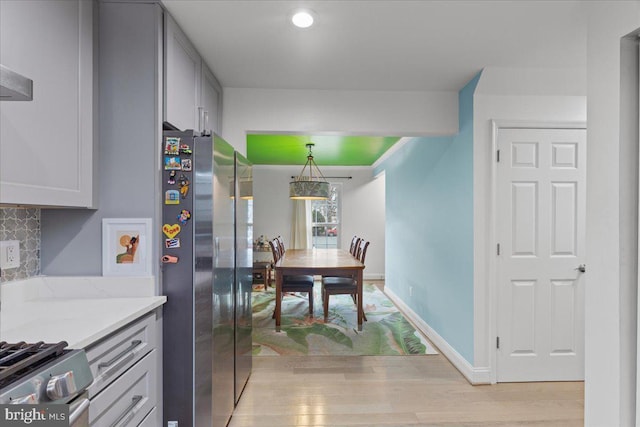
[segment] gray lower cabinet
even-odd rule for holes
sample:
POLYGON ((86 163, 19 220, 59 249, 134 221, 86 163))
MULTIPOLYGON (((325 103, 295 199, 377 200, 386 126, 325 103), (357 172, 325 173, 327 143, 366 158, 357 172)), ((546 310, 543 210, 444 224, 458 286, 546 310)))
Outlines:
POLYGON ((155 312, 135 321, 86 349, 94 380, 88 391, 90 400, 89 415, 89 426, 94 427, 124 427, 144 425, 160 426, 160 411, 156 409, 158 398, 158 392, 161 382, 158 366, 158 356, 161 352, 158 348, 158 329, 155 312))
POLYGON ((160 423, 156 408, 155 407, 139 425, 138 427, 156 427, 160 425, 160 423))
POLYGON ((138 426, 156 406, 157 402, 156 390, 157 386, 157 379, 155 375, 155 366, 157 366, 157 351, 154 350, 137 363, 91 401, 89 415, 89 426, 138 426))

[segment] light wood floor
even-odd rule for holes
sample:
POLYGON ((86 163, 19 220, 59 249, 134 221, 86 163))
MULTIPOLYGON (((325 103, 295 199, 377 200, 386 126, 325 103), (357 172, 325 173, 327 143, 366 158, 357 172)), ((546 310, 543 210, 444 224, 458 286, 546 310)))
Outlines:
MULTIPOLYGON (((344 426, 465 426, 537 426, 562 427, 583 426, 584 400, 584 382, 515 383, 475 386, 470 385, 443 355, 423 356, 270 356, 254 357, 252 374, 228 427, 313 426, 339 427, 344 426)), ((376 285, 384 292, 384 281, 374 281, 376 285)))
POLYGON ((312 357, 290 356, 255 357, 252 374, 228 427, 293 426, 469 426, 583 426, 583 382, 526 383, 471 386, 443 355, 424 356, 316 356, 312 357))

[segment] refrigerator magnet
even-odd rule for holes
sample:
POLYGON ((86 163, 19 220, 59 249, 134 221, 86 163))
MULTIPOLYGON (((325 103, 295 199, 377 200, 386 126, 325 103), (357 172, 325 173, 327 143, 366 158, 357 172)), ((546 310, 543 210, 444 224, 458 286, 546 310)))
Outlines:
POLYGON ((180 202, 180 194, 178 190, 167 190, 165 193, 165 204, 171 205, 174 204, 179 204, 180 202))
POLYGON ((165 170, 178 170, 182 169, 182 166, 179 157, 171 157, 167 156, 166 158, 165 156, 164 166, 165 170))
POLYGON ((181 162, 181 169, 184 171, 191 171, 192 169, 192 163, 191 159, 182 159, 181 162))
POLYGON ((173 155, 179 155, 180 138, 176 137, 167 137, 165 143, 165 149, 164 154, 173 155))
POLYGON ((176 182, 176 174, 175 170, 172 170, 170 173, 167 183, 170 185, 174 185, 176 182))
POLYGON ((180 239, 178 238, 171 238, 165 240, 165 247, 168 249, 180 248, 180 239))
POLYGON ((162 229, 165 236, 169 239, 171 239, 175 237, 179 234, 181 230, 181 226, 178 224, 164 224, 162 229))
POLYGON ((191 218, 191 212, 188 210, 184 210, 183 208, 177 218, 182 225, 186 225, 187 221, 191 218))
POLYGON ((181 144, 179 149, 181 154, 190 155, 192 154, 192 151, 189 145, 185 144, 181 144))
POLYGON ((189 191, 189 185, 190 183, 187 177, 183 174, 182 173, 178 180, 179 190, 179 191, 182 197, 182 199, 185 199, 189 191))
POLYGON ((161 262, 167 264, 165 263, 170 263, 174 264, 178 263, 179 259, 179 258, 175 256, 165 255, 161 257, 161 262))

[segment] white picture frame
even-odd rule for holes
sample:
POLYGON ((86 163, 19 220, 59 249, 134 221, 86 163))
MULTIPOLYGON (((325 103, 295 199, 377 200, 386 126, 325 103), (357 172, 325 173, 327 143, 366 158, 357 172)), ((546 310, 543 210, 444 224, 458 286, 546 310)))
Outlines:
POLYGON ((152 276, 151 258, 152 254, 152 235, 151 230, 152 222, 151 218, 103 218, 102 223, 102 276, 152 276))

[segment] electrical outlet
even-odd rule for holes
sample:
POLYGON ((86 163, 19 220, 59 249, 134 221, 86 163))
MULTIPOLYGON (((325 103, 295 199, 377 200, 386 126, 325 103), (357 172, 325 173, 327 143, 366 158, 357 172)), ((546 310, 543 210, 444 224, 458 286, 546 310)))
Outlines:
POLYGON ((413 291, 413 287, 411 286, 409 286, 409 295, 411 298, 413 291))
POLYGON ((19 263, 18 256, 19 258, 19 248, 17 251, 15 246, 9 246, 6 248, 7 252, 7 263, 10 264, 14 264, 19 263))
POLYGON ((4 241, 0 242, 0 268, 6 269, 17 268, 20 266, 20 242, 16 240, 11 240, 9 241, 4 241))

